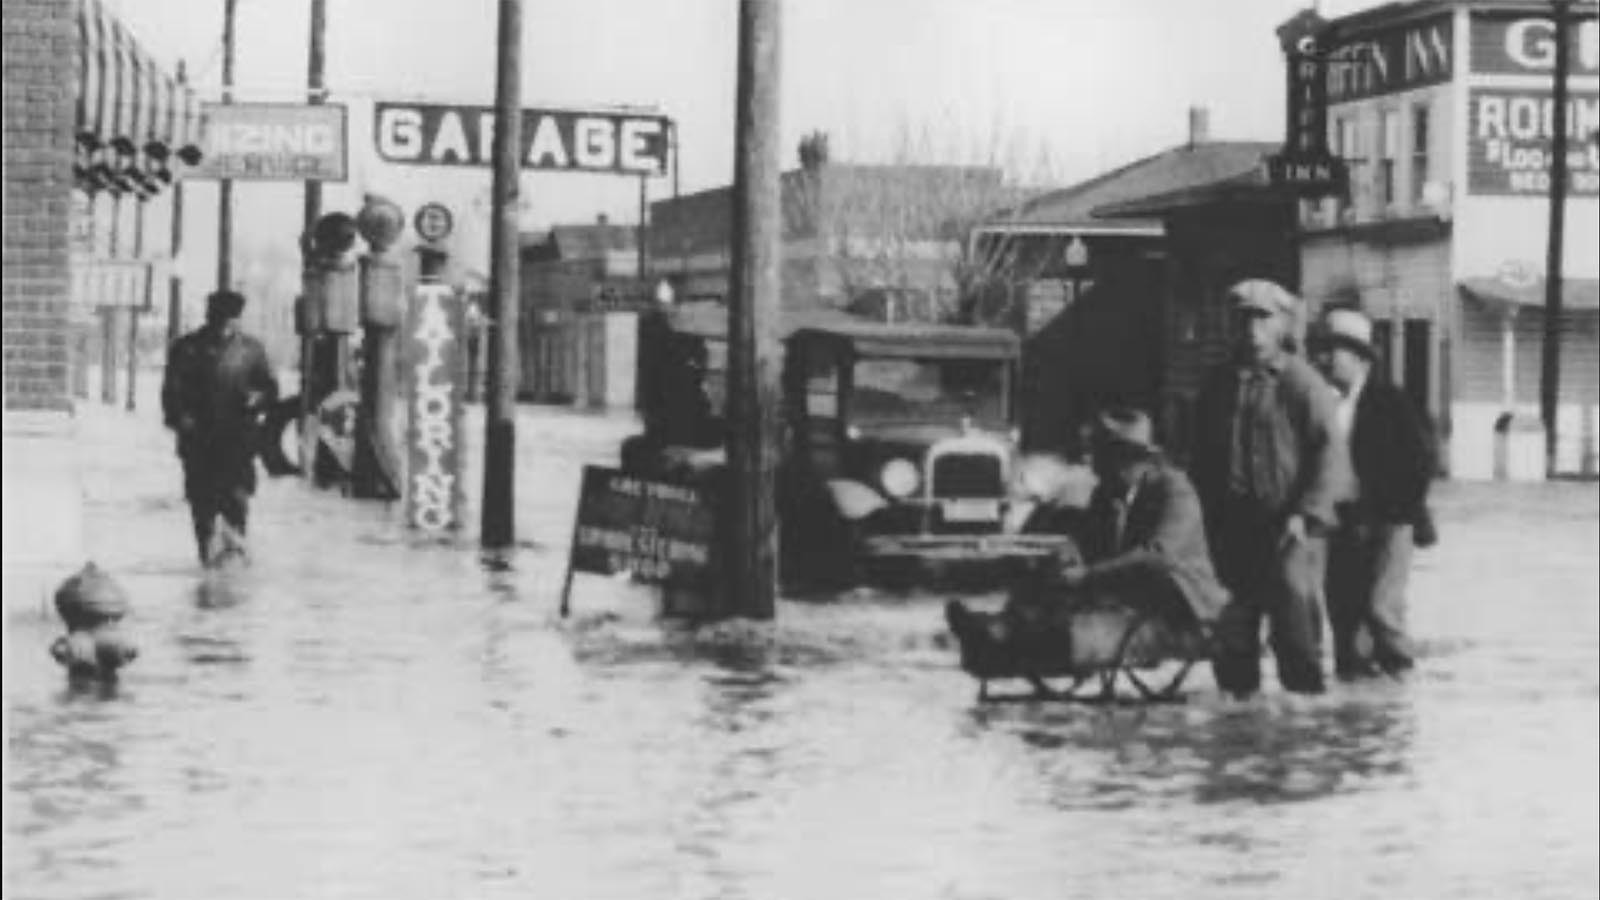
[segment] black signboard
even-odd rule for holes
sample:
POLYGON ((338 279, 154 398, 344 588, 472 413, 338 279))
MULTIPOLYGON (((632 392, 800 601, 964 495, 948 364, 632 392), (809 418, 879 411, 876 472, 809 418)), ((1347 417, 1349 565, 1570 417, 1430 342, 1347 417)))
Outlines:
MULTIPOLYGON (((715 492, 704 482, 693 483, 641 477, 613 469, 588 465, 584 471, 570 557, 568 579, 576 571, 607 575, 628 573, 642 581, 688 587, 711 587, 714 570, 715 492)), ((566 588, 561 607, 566 608, 566 588)))
POLYGON ((1308 9, 1290 20, 1278 31, 1285 53, 1287 77, 1286 138, 1281 152, 1268 159, 1266 165, 1269 182, 1275 186, 1284 187, 1301 196, 1315 196, 1342 193, 1346 188, 1345 166, 1328 148, 1328 59, 1321 45, 1327 34, 1327 23, 1308 9))

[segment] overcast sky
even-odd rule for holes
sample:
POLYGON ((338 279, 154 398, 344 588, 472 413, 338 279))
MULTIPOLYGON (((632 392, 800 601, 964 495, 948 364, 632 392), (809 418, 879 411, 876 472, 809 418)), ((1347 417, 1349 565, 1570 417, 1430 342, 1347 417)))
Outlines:
MULTIPOLYGON (((786 168, 801 133, 828 130, 835 160, 882 161, 893 157, 908 133, 919 134, 929 162, 1002 160, 1018 178, 1071 183, 1184 140, 1189 105, 1208 106, 1213 137, 1275 140, 1283 133, 1283 68, 1273 29, 1305 4, 1297 0, 787 0, 783 25, 782 114, 786 168)), ((524 0, 524 105, 652 105, 680 123, 684 190, 725 184, 731 179, 737 0, 524 0)), ((462 209, 462 220, 485 217, 489 170, 417 169, 378 163, 372 156, 371 100, 429 98, 486 104, 493 100, 496 12, 495 0, 328 0, 328 81, 332 100, 351 105, 351 182, 328 193, 332 205, 352 205, 363 189, 386 193, 408 207, 436 198, 462 209)), ((295 100, 305 85, 309 0, 238 0, 237 96, 241 100, 295 100)), ((185 58, 204 95, 214 97, 221 77, 220 42, 223 0, 110 0, 148 49, 168 65, 185 58)), ((590 220, 599 212, 630 222, 637 214, 637 184, 629 179, 571 174, 525 176, 529 224, 590 220)), ((239 191, 241 243, 294 237, 300 189, 291 185, 250 185, 239 191)), ((1324 2, 1324 13, 1337 14, 1369 3, 1324 2)), ((667 196, 670 181, 651 184, 652 198, 667 196)))

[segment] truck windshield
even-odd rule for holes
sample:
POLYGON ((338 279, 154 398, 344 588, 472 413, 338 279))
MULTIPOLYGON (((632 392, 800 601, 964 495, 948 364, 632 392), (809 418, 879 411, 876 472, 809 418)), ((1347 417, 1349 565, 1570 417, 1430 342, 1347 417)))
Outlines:
POLYGON ((947 359, 929 360, 887 358, 858 360, 853 369, 854 385, 850 405, 851 419, 863 422, 914 422, 947 421, 967 417, 979 422, 994 424, 1005 421, 1005 362, 997 360, 947 359))

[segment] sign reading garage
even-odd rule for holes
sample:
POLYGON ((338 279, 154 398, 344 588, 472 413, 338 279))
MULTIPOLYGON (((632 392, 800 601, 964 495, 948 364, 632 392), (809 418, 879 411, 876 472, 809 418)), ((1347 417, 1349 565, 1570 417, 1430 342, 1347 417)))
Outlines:
MULTIPOLYGON (((521 158, 525 169, 560 170, 649 175, 666 172, 670 122, 662 115, 535 109, 522 110, 521 158)), ((493 107, 416 103, 379 102, 375 105, 374 138, 379 158, 390 163, 442 166, 489 166, 492 162, 495 120, 493 107)))

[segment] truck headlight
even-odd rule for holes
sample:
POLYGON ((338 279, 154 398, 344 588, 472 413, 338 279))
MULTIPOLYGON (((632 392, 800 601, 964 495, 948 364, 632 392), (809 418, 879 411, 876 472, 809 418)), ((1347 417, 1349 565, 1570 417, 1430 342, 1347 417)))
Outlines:
POLYGON ((915 464, 903 458, 895 458, 885 464, 879 474, 879 481, 885 492, 891 497, 902 499, 914 493, 920 484, 920 475, 915 464))

